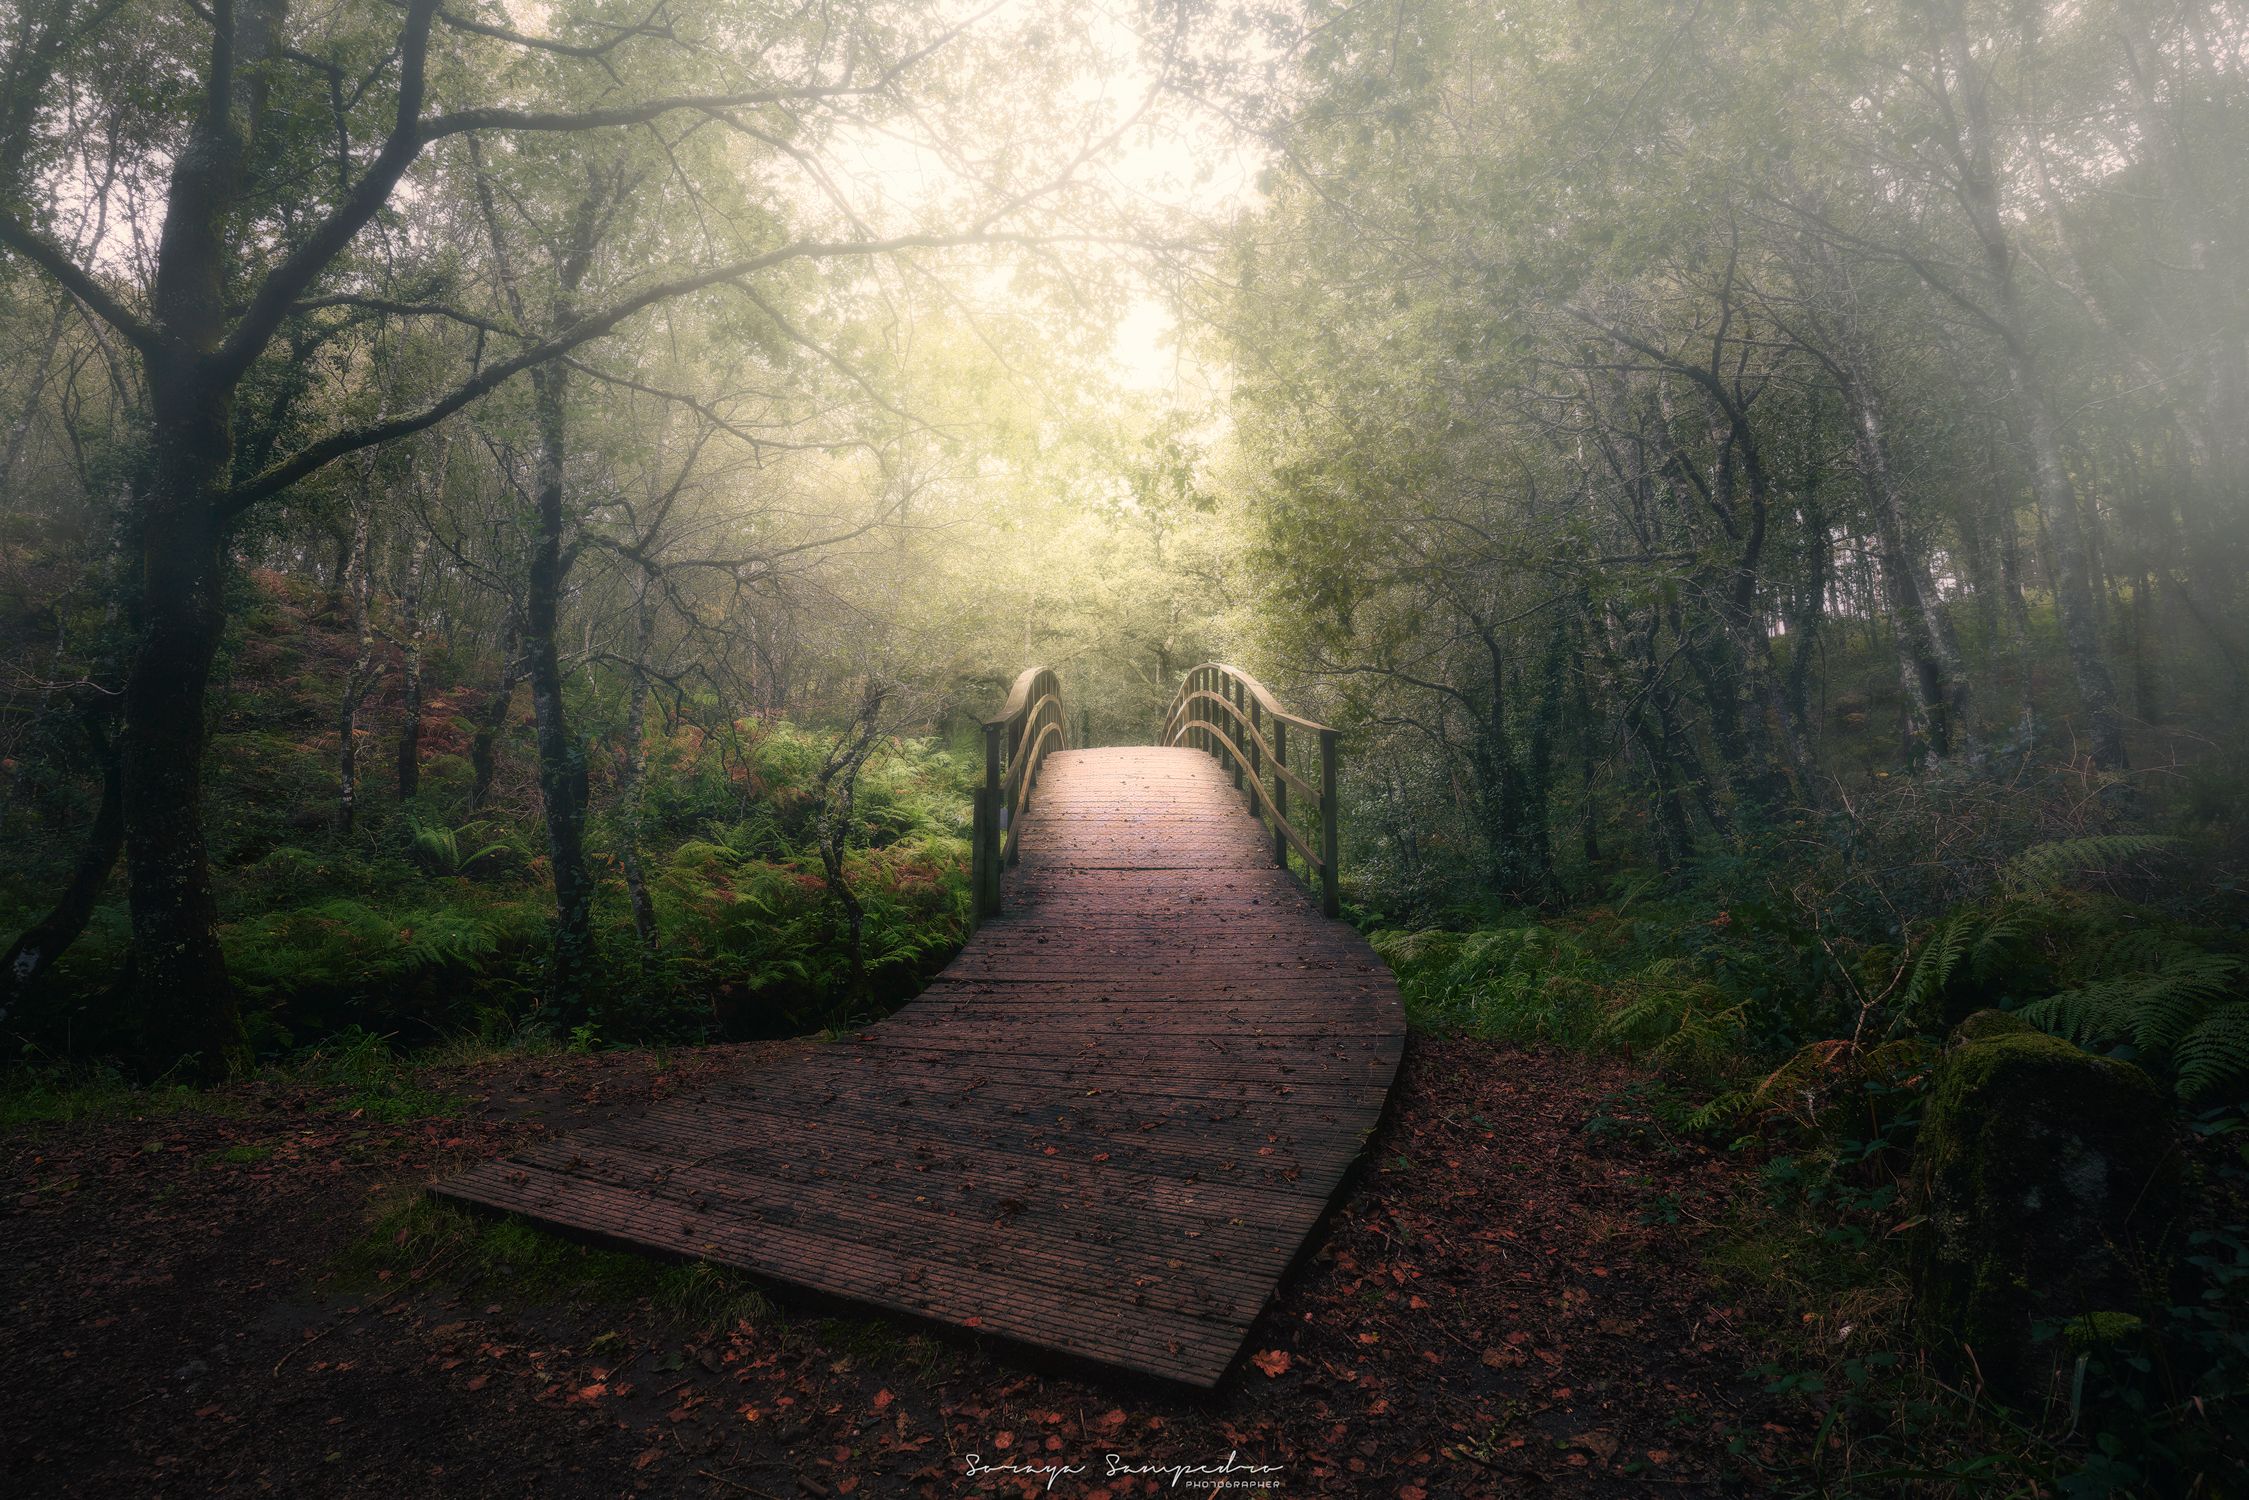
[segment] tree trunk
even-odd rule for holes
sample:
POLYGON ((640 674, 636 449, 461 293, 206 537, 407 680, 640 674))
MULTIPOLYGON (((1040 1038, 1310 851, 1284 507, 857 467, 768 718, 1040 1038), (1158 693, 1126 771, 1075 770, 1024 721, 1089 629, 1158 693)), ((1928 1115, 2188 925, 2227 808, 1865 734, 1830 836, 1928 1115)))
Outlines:
POLYGON ((556 922, 547 998, 557 1019, 573 1018, 582 1007, 590 959, 593 885, 585 858, 584 839, 588 790, 585 750, 567 726, 557 634, 560 604, 569 564, 565 546, 565 465, 568 441, 568 367, 556 362, 533 372, 534 406, 540 445, 535 491, 536 539, 529 573, 524 626, 526 673, 531 687, 542 799, 556 906, 556 922))
POLYGON ((1471 718, 1470 764, 1475 778, 1480 819, 1487 848, 1490 880, 1497 888, 1514 893, 1527 885, 1523 775, 1510 742, 1506 696, 1505 656, 1497 632, 1476 621, 1486 657, 1486 699, 1483 714, 1471 718))
POLYGON ((653 643, 655 615, 649 596, 649 580, 645 568, 635 574, 634 610, 636 631, 619 799, 619 856, 628 890, 636 932, 644 949, 654 953, 659 943, 659 933, 645 875, 641 852, 646 763, 646 712, 649 690, 647 661, 653 643))
POLYGON ((1973 743, 1969 685, 1949 622, 1945 619, 1924 560, 1912 547, 1904 494, 1892 464, 1878 398, 1860 370, 1861 357, 1846 341, 1837 353, 1845 371, 1841 390, 1852 421, 1853 449, 1863 495, 1881 547, 1881 564, 1894 618, 1901 676, 1913 711, 1924 726, 1932 754, 1941 757, 1973 743))
POLYGON ((149 407, 150 483, 144 496, 138 650, 123 693, 122 806, 134 944, 128 982, 146 1065, 208 1077, 223 1073, 243 1045, 238 1007, 216 931, 217 911, 201 809, 206 693, 225 623, 228 518, 220 506, 235 458, 234 410, 241 372, 214 361, 228 327, 227 281, 236 264, 227 239, 264 104, 260 67, 280 34, 284 0, 253 0, 247 7, 218 11, 235 26, 215 28, 201 113, 173 155, 149 306, 163 342, 144 351, 149 407))
POLYGON ((55 358, 72 304, 68 295, 57 298, 42 348, 32 372, 31 382, 18 417, 11 425, 4 453, 0 453, 0 495, 10 491, 16 469, 38 414, 39 404, 51 375, 55 358))
POLYGON ((347 589, 357 641, 356 657, 345 682, 339 713, 338 788, 338 830, 347 833, 355 825, 357 782, 357 733, 360 707, 376 679, 371 608, 372 581, 368 555, 369 513, 371 499, 364 484, 354 512, 350 563, 347 569, 347 589))
POLYGON ((0 963, 0 1019, 4 1019, 81 934, 98 901, 123 844, 122 756, 120 742, 107 724, 93 724, 92 729, 103 774, 99 805, 75 869, 63 892, 46 916, 19 936, 0 963))
POLYGON ((864 908, 847 878, 844 861, 853 820, 857 777, 874 748, 881 711, 889 693, 887 687, 871 680, 866 686, 852 727, 831 751, 817 779, 819 806, 816 835, 827 889, 844 913, 848 951, 849 994, 854 1002, 865 998, 866 986, 863 945, 864 908))
POLYGON ((2015 250, 2001 210, 1996 173, 2001 154, 1991 119, 1984 69, 1972 53, 1962 5, 1955 3, 1944 9, 1940 46, 1960 96, 1959 195, 1981 245, 2010 394, 2030 460, 2033 489, 2053 554, 2053 585, 2064 647, 2088 723, 2092 761, 2102 769, 2123 769, 2127 763, 2117 692, 2101 646, 2098 614, 2092 592, 2086 530, 2062 448, 2061 433, 2020 298, 2015 275, 2015 250))
POLYGON ((401 719, 396 752, 396 780, 398 795, 403 803, 419 794, 419 752, 423 715, 422 647, 424 630, 420 608, 420 592, 428 545, 427 536, 417 529, 411 547, 400 601, 401 685, 401 719))
POLYGON ((206 692, 224 626, 225 539, 212 494, 230 471, 232 398, 192 369, 152 371, 154 471, 142 527, 140 644, 125 687, 122 741, 122 804, 133 934, 131 986, 148 1063, 210 1077, 222 1073, 243 1039, 236 1002, 216 932, 217 909, 201 812, 206 692))
POLYGON ((516 614, 511 605, 503 622, 499 643, 501 666, 499 681, 471 746, 472 784, 469 802, 472 811, 482 808, 488 800, 496 769, 497 740, 504 731, 519 675, 521 636, 516 614))

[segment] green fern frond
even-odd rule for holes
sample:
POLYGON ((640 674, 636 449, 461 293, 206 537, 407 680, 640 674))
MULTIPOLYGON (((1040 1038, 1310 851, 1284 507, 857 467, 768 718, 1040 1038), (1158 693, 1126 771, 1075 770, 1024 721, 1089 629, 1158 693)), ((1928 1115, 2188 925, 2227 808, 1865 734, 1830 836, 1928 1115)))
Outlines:
MULTIPOLYGON (((2180 1093, 2189 1095, 2187 1041, 2230 1012, 2249 1008, 2230 1002, 2242 967, 2235 957, 2163 943, 2114 944, 2102 963, 2160 958, 2156 967, 2115 975, 2039 1000, 2021 1012, 2031 1024, 2081 1044, 2112 1044, 2126 1040, 2150 1057, 2170 1055, 2179 1072, 2180 1093)), ((2227 1055, 2222 1044, 2236 1023, 2229 1020, 2195 1049, 2197 1088, 2224 1074, 2227 1055)))
POLYGON ((2025 1006, 2021 1013, 2030 1024, 2083 1045, 2118 1042, 2130 1038, 2134 1031, 2136 984, 2129 979, 2103 981, 2062 992, 2025 1006))
POLYGON ((2179 1041, 2174 1054, 2179 1095, 2188 1100, 2196 1100, 2226 1085, 2249 1080, 2249 1002, 2220 1005, 2179 1041))
POLYGON ((2227 955, 2193 952, 2178 954, 2155 973, 2143 977, 2134 986, 2132 999, 2134 1043, 2147 1050, 2169 1050, 2177 1045, 2207 1010, 2226 997, 2240 968, 2238 961, 2227 955))
POLYGON ((2007 906, 1993 914, 1985 923, 1970 950, 1968 961, 1970 973, 1979 980, 1989 980, 2010 959, 2013 945, 2032 931, 2038 920, 2036 909, 2028 906, 2007 906))
POLYGON ((1939 996, 1950 981, 1963 956, 1969 953, 1978 918, 1976 913, 1963 909, 1945 920, 1924 944, 1915 964, 1908 986, 1905 1003, 1909 1009, 1919 1009, 1939 996))
POLYGON ((2120 834, 2048 842, 2025 849, 2007 868, 2004 879, 2009 888, 2024 891, 2043 891, 2065 886, 2092 874, 2113 873, 2123 866, 2172 851, 2180 844, 2177 838, 2162 835, 2120 834))
POLYGON ((2132 927, 2121 931, 2100 946, 2088 967, 2091 973, 2104 978, 2123 977, 2158 969, 2180 954, 2192 954, 2196 951, 2154 928, 2132 927))
POLYGON ((1686 1123, 1690 1130, 1705 1132, 1731 1127, 1751 1113, 1757 1102, 1756 1092, 1752 1090, 1734 1090, 1720 1094, 1689 1114, 1686 1123))

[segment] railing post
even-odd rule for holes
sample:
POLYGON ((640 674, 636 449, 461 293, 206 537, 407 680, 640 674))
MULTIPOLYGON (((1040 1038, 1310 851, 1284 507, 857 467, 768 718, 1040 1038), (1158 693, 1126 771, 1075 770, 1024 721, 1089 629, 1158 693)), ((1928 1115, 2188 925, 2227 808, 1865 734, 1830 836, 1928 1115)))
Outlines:
POLYGON ((1321 905, 1325 915, 1336 918, 1340 913, 1338 874, 1337 769, 1337 730, 1324 728, 1319 733, 1321 765, 1321 839, 1322 859, 1321 880, 1321 905))
POLYGON ((984 784, 979 801, 984 831, 977 873, 978 913, 984 917, 998 916, 1001 911, 1001 865, 1004 834, 1000 787, 1000 740, 1002 725, 988 722, 985 726, 984 784))
POLYGON ((1289 789, 1287 779, 1279 773, 1287 768, 1288 744, 1288 722, 1277 718, 1274 722, 1275 758, 1276 769, 1274 795, 1276 818, 1273 834, 1274 862, 1283 869, 1287 869, 1288 855, 1287 826, 1289 789))

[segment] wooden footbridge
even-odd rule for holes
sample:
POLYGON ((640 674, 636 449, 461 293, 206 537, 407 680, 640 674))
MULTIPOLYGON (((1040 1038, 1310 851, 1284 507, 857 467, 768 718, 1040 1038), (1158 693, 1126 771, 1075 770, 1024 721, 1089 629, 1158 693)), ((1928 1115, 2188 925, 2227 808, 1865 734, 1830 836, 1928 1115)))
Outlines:
POLYGON ((860 1034, 627 1119, 543 1143, 441 1185, 438 1196, 613 1243, 734 1266, 778 1282, 1193 1387, 1217 1385, 1375 1128, 1403 1050, 1402 1008, 1391 974, 1335 912, 1335 734, 1286 712, 1246 674, 1213 664, 1189 674, 1155 747, 1070 749, 1055 675, 1027 671, 986 733, 986 777, 976 801, 974 878, 982 925, 922 997, 860 1034))

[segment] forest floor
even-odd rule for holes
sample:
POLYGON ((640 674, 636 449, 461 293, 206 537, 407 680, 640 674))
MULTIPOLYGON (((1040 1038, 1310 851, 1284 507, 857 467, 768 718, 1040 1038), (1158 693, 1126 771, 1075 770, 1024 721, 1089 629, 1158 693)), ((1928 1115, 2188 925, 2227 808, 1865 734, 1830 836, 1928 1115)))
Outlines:
POLYGON ((1745 1173, 1733 1160, 1657 1129, 1631 1067, 1568 1053, 1416 1036, 1387 1123, 1317 1249, 1255 1329, 1248 1359, 1215 1397, 1200 1399, 1032 1365, 961 1339, 761 1296, 738 1278, 601 1252, 429 1206, 424 1185, 536 1135, 663 1097, 702 1076, 806 1043, 496 1059, 407 1070, 382 1086, 274 1080, 10 1130, 1 1147, 0 1492, 19 1496, 136 1494, 724 1496, 1041 1494, 1045 1474, 968 1474, 969 1464, 1076 1465, 1049 1492, 1080 1497, 1170 1492, 1170 1474, 1110 1477, 1108 1463, 1280 1465, 1279 1486, 1245 1493, 1399 1496, 1738 1492, 1806 1442, 1744 1373, 1760 1357, 1750 1319, 1705 1272, 1707 1244, 1745 1173))

